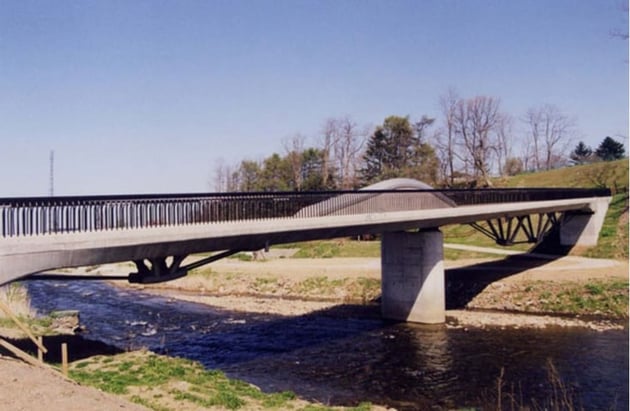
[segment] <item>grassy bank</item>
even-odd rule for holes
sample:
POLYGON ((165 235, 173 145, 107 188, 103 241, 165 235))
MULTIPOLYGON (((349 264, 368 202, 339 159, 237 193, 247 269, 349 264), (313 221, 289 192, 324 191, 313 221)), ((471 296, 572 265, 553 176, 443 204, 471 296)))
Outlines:
POLYGON ((287 391, 275 393, 264 393, 254 386, 240 380, 229 379, 221 371, 207 370, 199 363, 184 359, 162 356, 146 351, 136 351, 112 356, 98 356, 75 362, 70 366, 70 377, 80 383, 96 387, 104 391, 123 396, 130 401, 157 411, 177 410, 182 411, 205 409, 232 410, 283 410, 287 409, 308 411, 341 410, 367 411, 374 408, 366 402, 355 407, 330 407, 298 399, 294 393, 287 391))
MULTIPOLYGON (((32 308, 30 298, 25 287, 18 283, 13 283, 0 287, 0 300, 20 322, 26 325, 36 335, 43 335, 53 332, 54 325, 52 316, 36 316, 36 311, 32 308)), ((23 334, 9 314, 0 309, 0 330, 4 330, 11 337, 19 336, 23 334)))
POLYGON ((628 293, 628 280, 619 278, 603 278, 584 281, 525 281, 518 283, 503 283, 494 286, 490 285, 487 290, 477 295, 468 303, 467 308, 476 309, 504 310, 517 312, 555 314, 577 316, 591 316, 616 320, 628 319, 629 300, 628 293))
POLYGON ((552 170, 533 173, 525 173, 514 176, 502 178, 498 178, 493 181, 496 187, 510 187, 514 188, 525 187, 569 187, 592 188, 610 188, 614 194, 627 190, 629 179, 629 159, 623 159, 615 161, 604 162, 561 168, 552 170))

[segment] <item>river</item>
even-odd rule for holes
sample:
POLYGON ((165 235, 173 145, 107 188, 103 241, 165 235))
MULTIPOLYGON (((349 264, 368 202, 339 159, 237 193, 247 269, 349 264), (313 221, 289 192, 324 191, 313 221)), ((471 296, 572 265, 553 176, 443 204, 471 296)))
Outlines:
POLYGON ((197 360, 210 369, 218 368, 230 376, 248 381, 267 391, 291 390, 301 397, 332 405, 354 405, 363 400, 404 410, 447 409, 479 406, 495 394, 497 379, 503 370, 504 391, 513 392, 523 404, 542 403, 548 399, 552 388, 547 376, 549 360, 557 368, 563 380, 575 393, 577 404, 587 410, 611 409, 628 410, 628 330, 600 332, 580 329, 471 329, 413 325, 388 322, 375 317, 369 308, 337 309, 294 317, 234 312, 116 287, 100 282, 54 282, 32 281, 27 283, 33 307, 44 314, 54 310, 78 309, 86 338, 101 341, 123 349, 145 347, 155 352, 197 360))

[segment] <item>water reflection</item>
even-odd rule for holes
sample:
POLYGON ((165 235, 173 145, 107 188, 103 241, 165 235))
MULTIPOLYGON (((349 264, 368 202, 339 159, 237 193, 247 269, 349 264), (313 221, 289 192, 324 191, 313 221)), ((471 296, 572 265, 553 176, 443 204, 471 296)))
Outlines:
POLYGON ((548 393, 546 365, 550 358, 567 382, 571 382, 580 395, 584 409, 610 409, 616 396, 616 409, 628 409, 628 330, 602 333, 583 330, 470 330, 388 323, 372 316, 371 308, 357 307, 352 310, 335 309, 310 315, 288 317, 230 312, 195 304, 178 302, 133 291, 116 289, 101 283, 54 283, 32 282, 29 287, 35 307, 45 313, 54 309, 79 309, 89 337, 125 348, 145 346, 153 350, 196 360, 211 368, 221 368, 230 375, 253 383, 268 391, 292 390, 302 397, 327 403, 351 405, 366 400, 403 409, 450 408, 479 405, 480 398, 492 395, 502 368, 507 389, 513 388, 529 403, 533 397, 540 403, 548 393))

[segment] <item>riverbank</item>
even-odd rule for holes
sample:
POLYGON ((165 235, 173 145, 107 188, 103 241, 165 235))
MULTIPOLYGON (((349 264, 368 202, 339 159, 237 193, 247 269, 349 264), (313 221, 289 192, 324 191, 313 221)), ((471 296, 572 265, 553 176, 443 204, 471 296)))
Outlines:
MULTIPOLYGON (((175 282, 150 287, 134 286, 144 291, 232 310, 291 316, 298 316, 320 311, 345 318, 356 315, 379 317, 380 265, 378 258, 293 259, 269 257, 263 261, 224 260, 175 282)), ((597 319, 540 314, 543 303, 538 293, 552 290, 555 296, 579 286, 595 297, 608 291, 604 284, 624 283, 627 308, 627 264, 618 261, 581 259, 573 257, 553 261, 544 258, 522 259, 515 257, 508 261, 492 259, 473 259, 447 262, 448 328, 471 329, 499 327, 506 328, 580 327, 601 330, 621 328, 628 320, 612 321, 601 315, 597 319)), ((15 384, 0 389, 0 407, 10 409, 39 409, 43 403, 51 404, 50 410, 72 409, 78 403, 83 405, 84 399, 88 405, 80 409, 145 409, 135 404, 120 403, 121 399, 71 382, 61 383, 57 374, 46 375, 30 366, 1 358, 0 371, 5 375, 16 375, 15 384), (27 395, 15 397, 16 387, 30 386, 36 382, 41 385, 27 395), (94 402, 101 408, 89 408, 94 402)), ((151 353, 138 354, 133 352, 104 357, 87 357, 70 365, 75 372, 88 371, 86 379, 96 376, 129 378, 124 372, 132 362, 139 367, 158 365, 179 370, 183 365, 161 356, 154 357, 151 353)), ((154 398, 165 398, 169 391, 181 394, 168 399, 171 409, 182 409, 182 388, 166 381, 160 391, 152 391, 147 387, 132 387, 125 398, 149 405, 154 398)), ((93 268, 92 273, 123 273, 131 267, 114 266, 93 268)), ((249 404, 239 409, 262 409, 261 403, 247 399, 249 404)), ((309 404, 295 400, 294 409, 309 409, 309 404)), ((257 389, 244 387, 246 392, 254 395, 257 389)), ((84 380, 86 384, 99 386, 99 382, 84 380)), ((314 404, 317 409, 328 409, 314 404)), ((196 410, 193 398, 191 408, 196 410)), ((371 409, 367 406, 358 409, 371 409)))
MULTIPOLYGON (((546 256, 517 256, 446 261, 447 326, 476 327, 580 327, 598 330, 619 329, 627 325, 628 301, 628 264, 622 261, 571 257, 552 259, 546 256)), ((376 258, 336 258, 320 259, 298 258, 276 258, 272 255, 262 261, 222 260, 176 281, 148 286, 136 285, 132 287, 148 292, 232 310, 291 316, 302 315, 340 305, 377 305, 380 292, 380 260, 376 258)))

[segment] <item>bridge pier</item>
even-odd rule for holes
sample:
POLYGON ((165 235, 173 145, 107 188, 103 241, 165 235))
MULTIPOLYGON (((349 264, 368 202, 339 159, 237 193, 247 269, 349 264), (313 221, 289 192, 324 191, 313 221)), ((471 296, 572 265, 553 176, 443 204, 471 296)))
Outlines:
POLYGON ((443 237, 441 231, 437 228, 415 232, 389 232, 383 234, 381 245, 382 293, 381 308, 383 317, 389 319, 428 324, 437 324, 445 322, 445 281, 443 259, 443 237))
POLYGON ((611 197, 600 197, 592 201, 589 206, 591 212, 579 211, 566 211, 560 225, 560 244, 564 246, 593 246, 597 245, 598 237, 603 224, 611 197))

